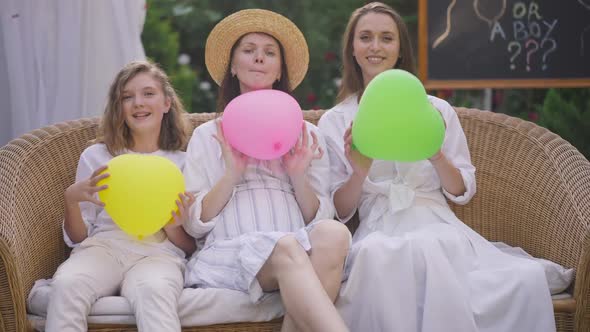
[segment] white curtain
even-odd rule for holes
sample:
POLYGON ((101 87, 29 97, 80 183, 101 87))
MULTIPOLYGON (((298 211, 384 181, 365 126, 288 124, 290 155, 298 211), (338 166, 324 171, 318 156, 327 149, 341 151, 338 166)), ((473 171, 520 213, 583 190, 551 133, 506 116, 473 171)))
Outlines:
POLYGON ((30 130, 57 122, 102 114, 109 85, 116 74, 128 61, 146 58, 140 38, 145 18, 145 0, 0 0, 0 105, 1 109, 0 128, 0 146, 30 130))

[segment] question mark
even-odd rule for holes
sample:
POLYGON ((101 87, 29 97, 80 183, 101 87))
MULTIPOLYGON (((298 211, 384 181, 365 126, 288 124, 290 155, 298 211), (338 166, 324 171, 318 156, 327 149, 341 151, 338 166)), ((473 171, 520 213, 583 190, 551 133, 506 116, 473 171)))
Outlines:
POLYGON ((517 50, 510 58, 511 65, 510 66, 511 70, 515 70, 516 66, 515 67, 514 61, 516 58, 521 52, 522 47, 521 47, 520 43, 516 41, 513 41, 508 44, 508 50, 510 54, 515 46, 517 50))
POLYGON ((553 39, 544 39, 541 44, 541 48, 543 49, 544 48, 543 45, 547 42, 551 42, 552 46, 551 48, 544 52, 542 59, 543 63, 543 65, 542 69, 545 70, 547 69, 546 59, 549 54, 553 52, 554 52, 557 47, 557 44, 555 40, 553 39))
POLYGON ((585 1, 583 0, 578 0, 578 2, 589 10, 590 10, 590 1, 589 3, 585 3, 585 1))
POLYGON ((525 43, 525 48, 528 49, 528 46, 531 44, 535 45, 533 46, 535 47, 527 51, 526 62, 527 60, 527 64, 526 68, 528 72, 529 71, 531 70, 530 65, 530 59, 531 55, 535 53, 539 48, 539 45, 537 41, 530 39, 525 43))

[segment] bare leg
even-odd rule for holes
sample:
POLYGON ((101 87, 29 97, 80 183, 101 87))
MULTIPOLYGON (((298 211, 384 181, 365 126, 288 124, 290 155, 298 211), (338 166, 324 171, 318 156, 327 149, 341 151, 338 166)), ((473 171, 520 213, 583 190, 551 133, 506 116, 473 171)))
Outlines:
POLYGON ((345 261, 350 245, 350 233, 345 225, 336 221, 323 221, 314 227, 310 233, 310 239, 312 247, 310 258, 313 267, 321 283, 331 300, 335 302, 341 286, 343 269, 345 261))
MULTIPOLYGON (((313 228, 310 234, 313 249, 310 255, 311 262, 321 283, 331 300, 335 302, 340 289, 345 259, 347 255, 350 243, 350 233, 344 225, 336 221, 324 221, 313 228)), ((288 313, 284 316, 282 331, 298 331, 295 323, 288 313)))
POLYGON ((348 331, 343 321, 323 287, 314 270, 308 255, 294 237, 289 235, 282 238, 278 241, 270 257, 258 273, 257 278, 264 292, 279 289, 286 311, 286 324, 283 330, 295 328, 304 331, 348 331))
POLYGON ((282 324, 281 332, 295 332, 299 331, 294 321, 288 313, 287 312, 284 316, 282 324))

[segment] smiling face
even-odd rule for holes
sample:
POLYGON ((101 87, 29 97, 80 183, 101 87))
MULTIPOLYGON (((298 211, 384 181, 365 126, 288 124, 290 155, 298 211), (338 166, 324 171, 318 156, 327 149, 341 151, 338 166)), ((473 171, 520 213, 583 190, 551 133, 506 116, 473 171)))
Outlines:
POLYGON ((169 112, 171 103, 169 98, 166 97, 159 82, 146 72, 141 72, 129 80, 123 88, 121 99, 121 105, 123 110, 124 120, 130 130, 132 136, 145 135, 154 135, 158 137, 160 132, 162 121, 164 114, 169 112))
POLYGON ((353 48, 353 55, 358 65, 360 66, 365 87, 376 75, 395 66, 399 58, 400 50, 400 41, 398 28, 392 17, 386 14, 370 12, 360 17, 354 31, 353 48))
POLYGON ((281 56, 279 44, 273 37, 262 33, 249 33, 241 38, 232 55, 231 64, 231 73, 237 77, 239 81, 241 93, 263 89, 271 89, 274 82, 280 79, 281 73, 281 56))

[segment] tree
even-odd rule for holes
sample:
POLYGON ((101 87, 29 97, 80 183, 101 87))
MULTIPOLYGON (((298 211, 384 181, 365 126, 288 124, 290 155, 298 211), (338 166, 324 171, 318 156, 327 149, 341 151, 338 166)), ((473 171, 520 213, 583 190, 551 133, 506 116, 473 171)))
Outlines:
POLYGON ((590 158, 590 140, 588 140, 590 129, 590 89, 550 89, 546 96, 540 111, 539 124, 556 133, 576 147, 586 158, 590 158))
POLYGON ((193 88, 195 81, 195 75, 187 64, 178 64, 179 54, 179 33, 173 29, 166 7, 157 6, 153 3, 148 1, 148 9, 142 35, 142 41, 147 57, 153 61, 157 62, 168 75, 180 98, 187 109, 187 111, 191 111, 193 88))

